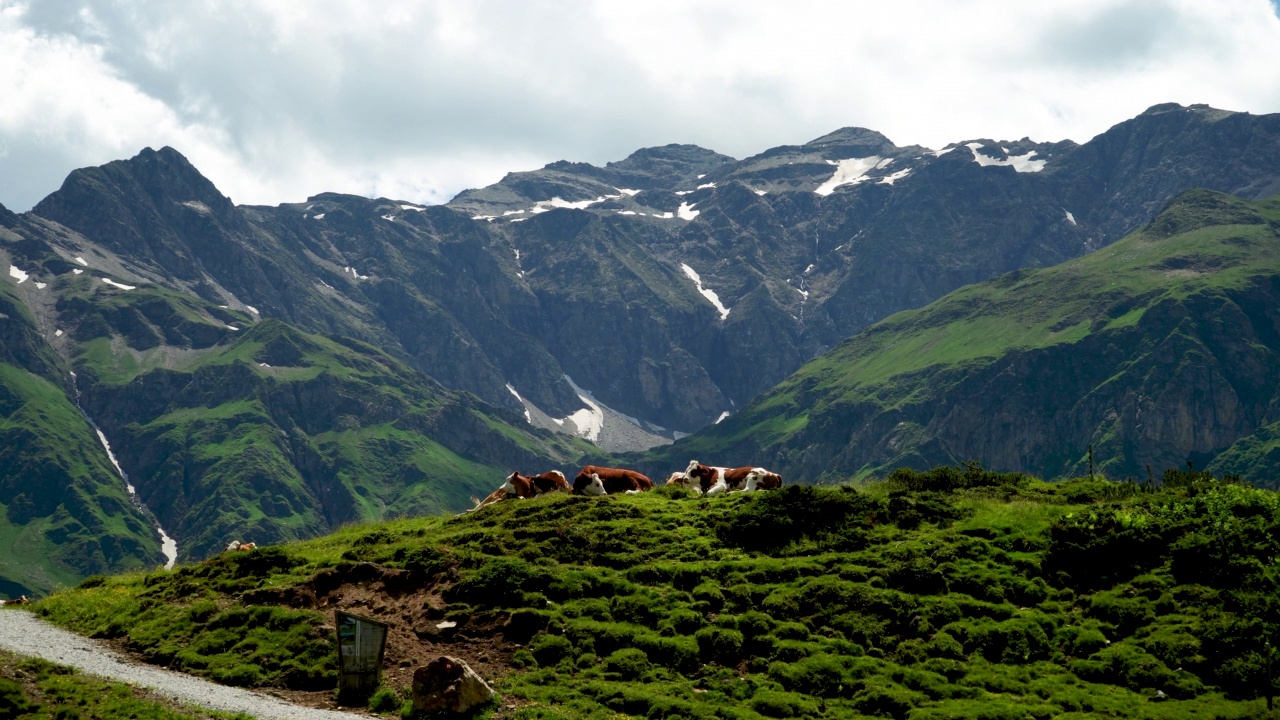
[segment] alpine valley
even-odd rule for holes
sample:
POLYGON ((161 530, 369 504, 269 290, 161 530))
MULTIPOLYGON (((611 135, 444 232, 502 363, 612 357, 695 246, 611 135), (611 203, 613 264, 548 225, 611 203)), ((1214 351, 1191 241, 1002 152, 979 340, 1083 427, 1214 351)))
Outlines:
POLYGON ((43 593, 89 576, 205 558, 237 538, 268 544, 323 535, 351 522, 464 510, 512 471, 572 470, 587 459, 631 464, 662 478, 694 457, 712 463, 768 465, 794 484, 834 482, 969 460, 1052 479, 1097 470, 1114 478, 1143 477, 1188 463, 1274 488, 1280 464, 1280 203, 1280 118, 1169 104, 1156 106, 1085 143, 977 138, 935 149, 897 146, 878 132, 854 127, 740 160, 689 144, 647 148, 603 167, 560 161, 460 195, 441 207, 328 193, 279 207, 237 206, 171 147, 79 171, 29 212, 0 214, 0 594, 43 593))

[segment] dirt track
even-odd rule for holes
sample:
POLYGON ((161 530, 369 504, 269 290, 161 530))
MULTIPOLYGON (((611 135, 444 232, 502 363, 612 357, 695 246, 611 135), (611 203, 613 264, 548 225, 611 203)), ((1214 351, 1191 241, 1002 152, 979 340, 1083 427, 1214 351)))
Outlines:
POLYGON ((16 654, 37 657, 90 674, 148 688, 182 703, 230 713, 243 713, 265 720, 348 720, 370 717, 365 715, 304 707, 258 693, 220 685, 206 680, 159 668, 130 662, 100 643, 50 625, 25 610, 0 610, 0 647, 16 654))

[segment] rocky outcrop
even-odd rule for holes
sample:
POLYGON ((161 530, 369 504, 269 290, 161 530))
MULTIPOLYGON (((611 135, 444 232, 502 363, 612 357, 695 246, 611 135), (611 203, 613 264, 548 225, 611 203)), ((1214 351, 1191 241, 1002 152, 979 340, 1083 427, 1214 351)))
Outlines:
POLYGON ((491 701, 495 694, 491 687, 462 660, 448 656, 442 656, 414 671, 411 691, 414 708, 421 713, 441 713, 447 716, 464 716, 470 714, 491 701))

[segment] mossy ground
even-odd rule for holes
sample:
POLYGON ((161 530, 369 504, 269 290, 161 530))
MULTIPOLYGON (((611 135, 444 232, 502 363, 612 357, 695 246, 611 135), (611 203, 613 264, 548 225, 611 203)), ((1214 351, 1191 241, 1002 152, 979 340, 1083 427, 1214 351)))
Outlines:
POLYGON ((507 671, 496 680, 505 702, 492 712, 505 717, 887 717, 902 718, 1267 717, 1268 654, 1280 639, 1280 502, 1276 494, 1195 474, 1171 473, 1161 488, 1085 479, 1056 484, 969 467, 903 472, 860 488, 791 486, 775 492, 701 499, 664 488, 645 495, 602 499, 564 496, 505 502, 458 518, 428 518, 346 528, 331 536, 163 572, 95 580, 88 587, 55 595, 37 605, 45 617, 84 633, 122 637, 145 656, 218 678, 219 668, 248 668, 229 682, 332 686, 332 638, 314 611, 241 602, 306 584, 321 572, 363 562, 405 573, 421 593, 435 593, 446 602, 441 616, 458 622, 455 636, 430 638, 442 653, 483 637, 502 637, 507 671))
POLYGON ((84 675, 72 669, 37 659, 25 659, 0 651, 0 717, 15 720, 75 720, 81 718, 100 720, 205 720, 223 719, 248 720, 246 716, 221 713, 185 707, 130 686, 84 675))

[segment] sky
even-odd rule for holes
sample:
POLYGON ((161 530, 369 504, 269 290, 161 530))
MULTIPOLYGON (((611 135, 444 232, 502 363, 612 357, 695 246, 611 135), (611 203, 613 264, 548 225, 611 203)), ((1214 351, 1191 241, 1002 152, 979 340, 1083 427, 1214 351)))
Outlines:
POLYGON ((877 129, 897 144, 935 147, 974 138, 1084 141, 1161 102, 1198 103, 1259 114, 1280 112, 1280 6, 1273 0, 909 0, 893 2, 706 0, 466 0, 451 1, 283 0, 0 0, 0 205, 22 212, 56 189, 71 170, 133 156, 144 147, 174 146, 236 203, 276 205, 329 191, 430 203, 560 159, 604 164, 647 146, 691 142, 741 159, 777 145, 800 144, 846 125, 877 129))

